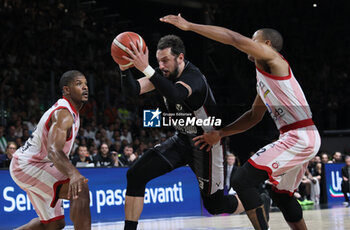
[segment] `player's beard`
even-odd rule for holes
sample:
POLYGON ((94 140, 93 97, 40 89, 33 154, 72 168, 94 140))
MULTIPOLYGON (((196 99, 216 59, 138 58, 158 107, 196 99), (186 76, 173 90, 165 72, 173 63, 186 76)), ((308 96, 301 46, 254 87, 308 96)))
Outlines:
POLYGON ((175 81, 179 73, 179 66, 176 61, 176 65, 173 71, 169 73, 168 79, 172 81, 175 81))

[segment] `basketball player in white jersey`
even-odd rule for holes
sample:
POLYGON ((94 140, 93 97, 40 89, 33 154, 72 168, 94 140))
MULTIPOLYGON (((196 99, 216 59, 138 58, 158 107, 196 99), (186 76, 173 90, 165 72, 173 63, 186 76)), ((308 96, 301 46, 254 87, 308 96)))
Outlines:
POLYGON ((307 229, 302 214, 302 209, 293 194, 299 184, 309 162, 316 154, 320 146, 320 136, 312 120, 312 115, 304 94, 293 73, 288 63, 279 53, 283 44, 283 39, 278 31, 271 29, 261 29, 255 32, 251 39, 240 34, 222 27, 196 24, 187 21, 179 15, 167 15, 159 20, 172 24, 180 29, 192 31, 214 40, 233 46, 248 55, 249 59, 255 63, 257 76, 257 95, 251 109, 235 121, 222 129, 209 132, 194 138, 203 149, 207 144, 209 149, 223 137, 243 132, 251 128, 260 121, 267 110, 270 114, 280 132, 280 139, 262 148, 249 159, 235 174, 233 180, 233 186, 241 200, 248 216, 255 229, 268 229, 267 219, 263 207, 263 203, 258 194, 257 187, 260 183, 268 179, 272 182, 273 186, 271 197, 282 212, 286 221, 292 229, 307 229))
POLYGON ((41 118, 34 132, 24 145, 17 150, 13 157, 10 167, 10 172, 13 179, 27 194, 39 217, 33 219, 28 223, 17 229, 63 229, 65 225, 63 208, 61 207, 62 199, 70 199, 70 218, 74 224, 74 228, 84 230, 91 229, 91 218, 89 204, 89 191, 86 178, 80 174, 78 170, 70 163, 68 156, 71 150, 78 132, 80 123, 78 111, 82 108, 83 104, 88 101, 88 90, 87 81, 84 75, 80 71, 72 70, 64 73, 60 80, 60 86, 63 96, 48 110, 44 114, 41 118))

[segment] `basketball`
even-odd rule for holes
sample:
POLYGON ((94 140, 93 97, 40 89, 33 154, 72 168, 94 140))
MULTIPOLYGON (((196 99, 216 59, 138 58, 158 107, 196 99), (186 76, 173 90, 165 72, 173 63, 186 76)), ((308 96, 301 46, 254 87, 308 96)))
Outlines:
POLYGON ((127 52, 126 53, 126 48, 128 48, 132 51, 133 50, 130 44, 131 41, 137 48, 137 41, 139 41, 141 48, 141 49, 144 53, 146 49, 146 45, 144 40, 141 36, 136 33, 132 32, 123 32, 116 36, 111 45, 111 55, 116 63, 122 66, 123 67, 133 67, 133 64, 127 60, 123 59, 122 56, 129 56, 127 52))

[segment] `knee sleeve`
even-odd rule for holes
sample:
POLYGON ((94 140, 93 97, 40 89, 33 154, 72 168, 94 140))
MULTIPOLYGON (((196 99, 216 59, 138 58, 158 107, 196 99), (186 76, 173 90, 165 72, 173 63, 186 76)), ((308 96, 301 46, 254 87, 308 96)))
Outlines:
POLYGON ((130 196, 134 196, 143 197, 144 195, 146 185, 149 181, 170 171, 171 171, 171 166, 161 157, 152 149, 150 149, 138 160, 131 166, 127 172, 127 188, 126 195, 130 196))
POLYGON ((300 205, 294 196, 289 196, 289 194, 285 194, 276 192, 275 191, 271 191, 270 195, 272 199, 277 206, 281 211, 286 221, 292 223, 300 221, 303 218, 302 209, 300 205))
POLYGON ((147 182, 142 179, 142 174, 138 173, 138 170, 132 167, 127 171, 127 190, 126 195, 131 196, 136 196, 140 197, 144 196, 145 189, 146 185, 147 182))
POLYGON ((232 181, 234 190, 236 191, 245 209, 245 210, 249 210, 254 209, 262 205, 263 201, 261 200, 260 195, 258 189, 258 185, 268 179, 268 175, 265 171, 257 169, 247 162, 240 168, 235 173, 232 181))
POLYGON ((256 187, 263 182, 268 179, 268 176, 266 172, 262 170, 258 169, 254 167, 249 163, 247 161, 242 167, 237 170, 233 177, 232 182, 232 186, 236 192, 244 190, 248 188, 256 187))
POLYGON ((236 196, 230 195, 224 195, 224 194, 223 190, 219 190, 213 194, 209 196, 202 195, 203 202, 204 206, 210 214, 214 215, 224 213, 232 213, 237 209, 238 203, 236 196))

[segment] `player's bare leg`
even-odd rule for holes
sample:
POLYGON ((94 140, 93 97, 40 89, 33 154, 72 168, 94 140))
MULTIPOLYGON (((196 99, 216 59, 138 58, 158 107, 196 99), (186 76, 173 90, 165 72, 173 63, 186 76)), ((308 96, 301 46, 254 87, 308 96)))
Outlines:
POLYGON ((144 203, 144 197, 140 197, 126 196, 125 199, 125 220, 132 221, 138 221, 139 218, 142 212, 144 203))
POLYGON ((233 214, 239 214, 245 211, 245 210, 241 201, 237 195, 234 196, 237 198, 238 203, 237 208, 234 212, 233 214))
POLYGON ((290 222, 287 222, 291 229, 294 230, 307 230, 307 227, 303 218, 299 221, 294 223, 290 222))
MULTIPOLYGON (((89 189, 87 184, 83 182, 81 192, 79 192, 78 197, 77 199, 70 199, 70 217, 74 225, 74 229, 79 230, 87 230, 91 229, 91 223, 90 204, 89 189)), ((69 183, 64 183, 61 188, 59 197, 64 199, 68 199, 67 198, 69 183)))
POLYGON ((264 207, 264 205, 262 205, 254 209, 248 210, 246 212, 252 224, 256 230, 264 230, 268 229, 268 225, 264 207))
POLYGON ((65 227, 65 223, 64 219, 59 220, 51 222, 47 224, 44 224, 40 222, 39 218, 34 218, 28 223, 15 229, 16 230, 53 230, 62 229, 65 227))

